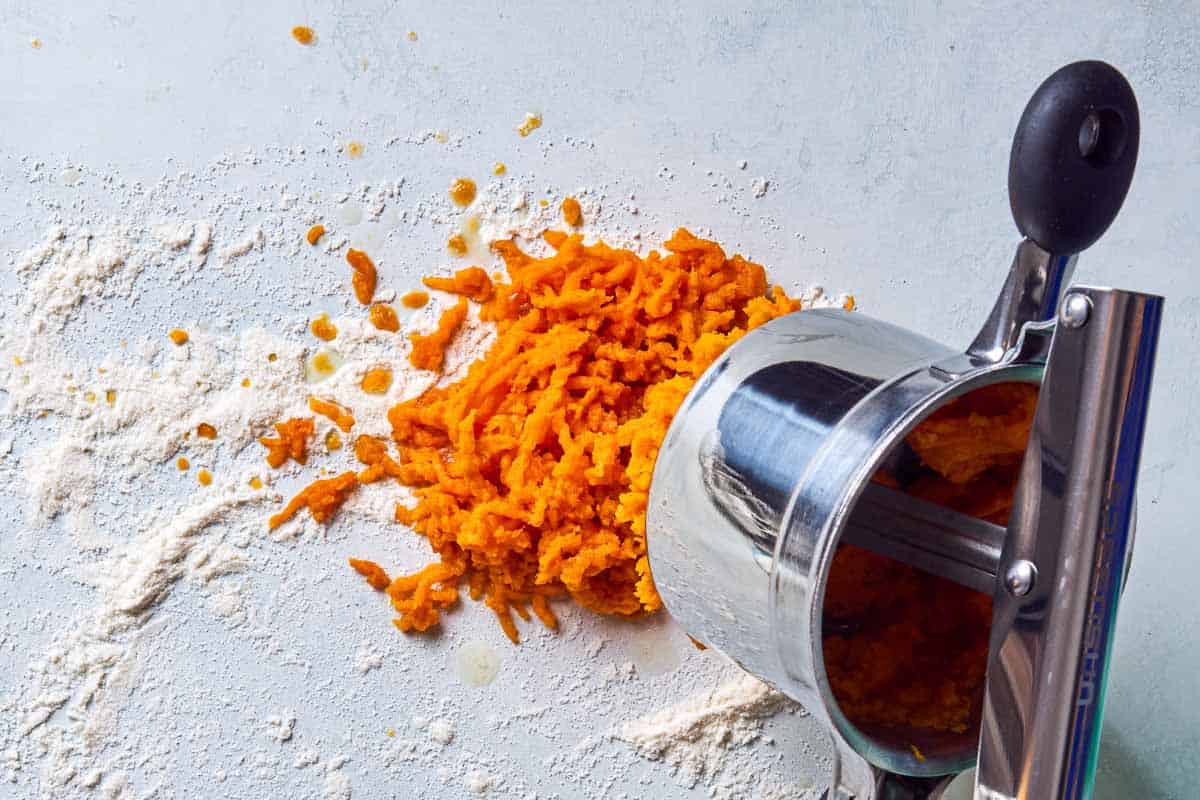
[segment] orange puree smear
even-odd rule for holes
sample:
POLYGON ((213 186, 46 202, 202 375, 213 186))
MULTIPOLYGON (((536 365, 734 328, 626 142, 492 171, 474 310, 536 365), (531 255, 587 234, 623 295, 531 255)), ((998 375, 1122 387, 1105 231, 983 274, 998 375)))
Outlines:
POLYGON ((355 295, 359 302, 364 305, 369 305, 374 295, 377 283, 377 274, 376 267, 368 256, 362 251, 351 248, 347 251, 346 258, 353 271, 352 284, 355 295))
POLYGON ((208 423, 200 423, 196 429, 197 436, 210 440, 215 439, 217 435, 217 431, 215 427, 208 423))
POLYGON ((401 302, 406 308, 415 309, 421 308, 428 303, 429 297, 428 293, 418 290, 409 292, 401 297, 401 302))
POLYGON ((350 411, 333 402, 309 396, 308 405, 310 410, 331 420, 343 433, 349 432, 356 422, 350 411))
POLYGON ((561 207, 563 218, 567 225, 574 227, 579 227, 583 220, 581 207, 579 201, 573 197, 568 197, 563 200, 561 207))
POLYGON ((368 314, 368 319, 375 328, 390 332, 397 332, 399 329, 399 321, 395 311, 390 305, 382 304, 375 304, 370 307, 368 314))
POLYGON ((458 178, 450 185, 449 194, 454 203, 462 207, 468 206, 476 198, 477 188, 475 182, 468 178, 458 178))
POLYGON ((189 342, 189 334, 184 330, 176 328, 169 331, 168 336, 175 345, 179 346, 189 342))
POLYGON ((375 368, 366 372, 362 379, 360 386, 363 391, 370 394, 385 394, 390 387, 392 382, 392 373, 389 369, 383 368, 375 368))
POLYGON ((315 32, 311 27, 305 26, 294 26, 291 31, 292 37, 299 43, 303 45, 311 45, 315 39, 315 32))
MULTIPOLYGON (((511 283, 498 283, 480 318, 497 323, 496 341, 460 380, 394 406, 389 412, 398 458, 361 436, 355 446, 360 459, 371 464, 360 478, 391 474, 415 493, 415 506, 397 508, 396 518, 426 537, 440 560, 413 575, 394 578, 385 589, 399 616, 394 622, 402 631, 425 630, 437 624, 441 610, 457 601, 460 582, 474 599, 486 601, 513 642, 520 638, 512 613, 525 618, 530 608, 546 626, 557 624, 547 598, 563 594, 597 612, 633 617, 661 607, 646 561, 646 498, 658 448, 676 409, 704 369, 748 330, 800 307, 778 287, 769 288, 763 268, 681 229, 658 251, 643 258, 631 251, 584 244, 581 235, 551 234, 544 237, 557 252, 544 259, 525 254, 511 241, 493 245, 508 267, 511 283)), ((466 300, 444 313, 435 342, 413 347, 431 355, 414 361, 441 365, 442 349, 467 312, 466 300)))
POLYGON ((327 522, 353 492, 357 486, 356 475, 352 470, 328 479, 317 480, 302 490, 277 514, 269 518, 268 523, 270 530, 292 518, 301 508, 307 507, 315 520, 323 524, 327 522))
POLYGON ((336 338, 338 330, 335 324, 330 321, 327 314, 322 314, 310 323, 310 330, 313 335, 322 340, 326 341, 330 341, 336 338))
POLYGON ((266 460, 272 468, 279 468, 290 459, 302 464, 307 463, 307 441, 314 431, 314 424, 312 418, 295 418, 274 424, 278 437, 261 437, 259 442, 267 448, 266 460))
POLYGON ((409 335, 412 346, 410 361, 417 368, 440 372, 443 366, 445 349, 465 320, 468 312, 468 305, 466 299, 462 299, 455 305, 442 312, 436 329, 430 334, 413 333, 409 335))
POLYGON ((427 277, 423 279, 423 284, 432 289, 465 296, 476 302, 483 303, 490 299, 493 293, 493 284, 486 271, 477 265, 458 271, 451 277, 427 277))
POLYGON ((326 231, 325 227, 321 224, 315 224, 307 232, 305 237, 307 242, 311 245, 316 245, 326 231))

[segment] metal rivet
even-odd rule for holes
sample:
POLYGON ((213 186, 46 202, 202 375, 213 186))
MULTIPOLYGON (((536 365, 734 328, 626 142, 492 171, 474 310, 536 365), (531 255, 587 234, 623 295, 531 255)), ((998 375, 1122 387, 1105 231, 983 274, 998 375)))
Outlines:
POLYGON ((1036 567, 1028 560, 1017 560, 1006 571, 1004 580, 1007 590, 1015 597, 1022 597, 1028 594, 1033 588, 1037 575, 1036 567))
POLYGON ((1076 329, 1085 325, 1089 318, 1092 305, 1090 298, 1080 293, 1071 293, 1064 300, 1060 316, 1060 320, 1064 327, 1071 329, 1076 329))

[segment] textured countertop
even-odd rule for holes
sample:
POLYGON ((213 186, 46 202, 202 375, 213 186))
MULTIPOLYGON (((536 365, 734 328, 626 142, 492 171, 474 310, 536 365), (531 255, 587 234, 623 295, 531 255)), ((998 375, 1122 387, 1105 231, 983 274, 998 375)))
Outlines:
MULTIPOLYGON (((1121 217, 1079 264, 1077 280, 1165 294, 1167 305, 1140 487, 1137 552, 1121 612, 1109 687, 1097 798, 1191 798, 1200 707, 1194 700, 1200 640, 1189 584, 1200 553, 1194 534, 1198 397, 1200 134, 1200 13, 1194 3, 973 5, 861 6, 833 11, 782 3, 653 5, 459 2, 435 7, 391 3, 155 3, 139 0, 107 4, 9 3, 0 40, 0 83, 6 111, 0 144, 0 242, 4 353, 22 346, 31 276, 15 269, 56 224, 69 236, 203 220, 214 224, 210 260, 229 263, 192 281, 147 267, 125 293, 85 299, 60 336, 72 363, 90 363, 180 323, 227 337, 256 326, 298 343, 313 312, 348 313, 339 260, 292 247, 309 217, 373 248, 397 291, 449 263, 443 245, 455 222, 444 188, 460 174, 488 184, 495 160, 508 166, 494 197, 580 195, 599 235, 653 246, 685 224, 766 265, 774 280, 799 290, 853 291, 862 312, 964 344, 988 310, 1017 243, 1004 192, 1010 136, 1029 93, 1055 68, 1080 57, 1106 59, 1127 74, 1142 107, 1139 169, 1121 217), (299 46, 288 32, 303 23, 318 33, 314 46, 299 46), (544 123, 527 138, 514 131, 530 111, 544 123), (230 255, 245 241, 253 252, 243 262, 230 255), (349 141, 364 145, 361 158, 346 157, 349 141)), ((427 560, 426 542, 354 514, 322 536, 236 541, 244 561, 234 575, 177 580, 150 605, 90 702, 75 695, 38 728, 83 723, 72 752, 21 734, 35 671, 66 666, 54 653, 97 605, 105 576, 87 575, 147 507, 184 506, 197 488, 161 466, 126 482, 97 479, 84 536, 70 514, 38 516, 29 465, 68 422, 6 413, 0 421, 3 519, 0 523, 0 774, 0 796, 323 796, 672 797, 739 796, 738 781, 781 797, 813 794, 828 768, 821 731, 799 710, 773 715, 720 775, 673 775, 671 765, 641 757, 611 732, 733 674, 713 653, 699 653, 665 618, 638 627, 563 609, 560 634, 529 628, 525 645, 510 647, 485 608, 467 602, 437 638, 406 639, 391 629, 384 604, 341 565, 347 555, 377 555, 408 567, 427 560), (498 656, 497 679, 483 688, 464 681, 463 652, 498 656)), ((261 457, 248 449, 218 479, 261 457)), ((282 495, 302 482, 298 473, 281 479, 282 495)))

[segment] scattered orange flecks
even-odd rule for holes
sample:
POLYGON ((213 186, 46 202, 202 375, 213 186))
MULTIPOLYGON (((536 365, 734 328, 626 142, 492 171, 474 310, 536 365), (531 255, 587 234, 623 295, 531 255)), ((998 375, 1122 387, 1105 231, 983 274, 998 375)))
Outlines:
POLYGON ((336 338, 338 331, 336 325, 329 320, 328 315, 323 313, 311 322, 310 327, 311 333, 318 338, 325 341, 331 341, 336 338))
POLYGON ((340 436, 336 430, 331 430, 327 432, 324 441, 326 450, 330 452, 340 449, 342 446, 342 441, 340 436))
POLYGON ((428 293, 419 290, 409 292, 401 297, 401 304, 407 308, 413 309, 417 309, 422 307, 428 303, 429 297, 428 293))
POLYGON ((549 205, 549 200, 544 198, 538 200, 538 203, 541 208, 547 208, 549 205))
POLYGON ((854 295, 847 295, 847 296, 843 304, 843 309, 847 311, 851 311, 855 310, 856 306, 856 300, 854 295))
POLYGON ((391 370, 384 368, 375 368, 366 372, 362 379, 360 386, 363 391, 370 394, 383 394, 387 392, 391 385, 393 376, 391 370))
POLYGON ((494 290, 492 282, 486 271, 480 267, 474 266, 457 271, 452 277, 425 277, 423 282, 428 288, 464 296, 476 302, 483 303, 491 299, 494 290))
POLYGON ((449 190, 449 194, 454 203, 461 207, 465 207, 471 204, 476 197, 477 189, 475 182, 469 178, 457 178, 451 185, 449 190))
POLYGON ((196 432, 197 436, 202 438, 211 440, 217 438, 217 431, 215 427, 208 423, 201 423, 197 425, 196 432))
POLYGON ((406 37, 409 41, 417 41, 418 36, 415 31, 411 30, 407 32, 406 37))
POLYGON ((364 153, 364 146, 361 142, 355 141, 350 141, 346 146, 346 152, 348 157, 352 159, 357 159, 364 153))
POLYGON ((444 362, 445 349, 465 320, 468 312, 467 300, 463 298, 455 305, 442 312, 436 329, 429 334, 413 333, 409 335, 412 346, 410 361, 417 368, 440 372, 444 362))
POLYGON ((311 245, 316 245, 326 231, 325 227, 321 224, 316 224, 310 227, 305 236, 306 241, 311 245))
POLYGON ((272 468, 278 468, 291 459, 302 465, 307 462, 307 441, 314 431, 313 419, 305 417, 289 419, 274 425, 278 437, 263 437, 258 440, 267 449, 266 460, 272 468))
POLYGON ((314 396, 310 396, 308 403, 310 410, 327 418, 335 424, 343 433, 349 432, 356 422, 350 411, 331 401, 323 400, 314 396))
POLYGON ((447 249, 453 254, 460 257, 466 255, 469 249, 468 243, 462 234, 455 234, 448 239, 447 244, 447 249))
POLYGON ((395 311, 390 305, 384 304, 375 304, 370 307, 368 314, 368 318, 372 325, 377 329, 390 332, 397 332, 399 329, 399 321, 395 311))
POLYGON ((114 404, 116 400, 117 394, 115 390, 110 389, 105 391, 105 396, 106 402, 110 405, 114 404))
POLYGON ((355 295, 359 302, 364 305, 369 305, 374 295, 377 283, 377 271, 375 265, 365 252, 351 248, 347 251, 346 259, 353 271, 352 282, 355 295))
POLYGON ((206 469, 200 469, 197 475, 198 482, 203 486, 207 486, 211 485, 213 479, 211 473, 206 469))
POLYGON ((262 489, 264 485, 262 479, 257 476, 250 477, 249 483, 250 487, 256 490, 262 489))
POLYGON ((543 121, 542 117, 539 113, 527 112, 523 121, 516 129, 521 137, 527 137, 535 130, 541 126, 543 121))
POLYGON ((278 513, 268 519, 269 528, 273 529, 290 519, 302 508, 307 507, 315 520, 322 524, 327 522, 357 487, 356 473, 348 471, 331 478, 318 480, 303 489, 278 513))
POLYGON ((311 45, 315 40, 315 32, 311 27, 305 26, 296 26, 291 29, 291 34, 294 40, 303 45, 311 45))
POLYGON ((189 469, 190 463, 188 459, 184 457, 179 457, 176 462, 177 469, 181 471, 185 471, 189 469))
POLYGON ((242 379, 241 384, 242 388, 249 388, 251 385, 251 380, 247 377, 242 379))
POLYGON ((494 163, 492 171, 494 175, 498 176, 507 173, 507 165, 503 162, 498 161, 494 163))
POLYGON ((180 346, 188 342, 189 340, 189 334, 184 329, 174 328, 169 331, 168 336, 175 345, 180 346))
POLYGON ((561 209, 564 221, 571 227, 579 227, 583 220, 581 207, 579 201, 574 197, 566 197, 561 204, 561 209))

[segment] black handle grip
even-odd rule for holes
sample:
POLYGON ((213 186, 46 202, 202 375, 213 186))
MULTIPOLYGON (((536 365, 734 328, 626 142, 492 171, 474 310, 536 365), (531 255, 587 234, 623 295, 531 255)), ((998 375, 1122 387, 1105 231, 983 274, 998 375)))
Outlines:
POLYGON ((1136 163, 1139 138, 1139 114, 1133 90, 1118 70, 1101 61, 1080 61, 1061 68, 1042 83, 1026 106, 1017 128, 1011 152, 1008 181, 1010 204, 1019 231, 1048 252, 1063 255, 1081 252, 1097 240, 1115 219, 1129 188, 1136 163))

